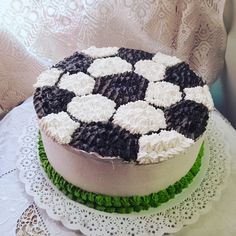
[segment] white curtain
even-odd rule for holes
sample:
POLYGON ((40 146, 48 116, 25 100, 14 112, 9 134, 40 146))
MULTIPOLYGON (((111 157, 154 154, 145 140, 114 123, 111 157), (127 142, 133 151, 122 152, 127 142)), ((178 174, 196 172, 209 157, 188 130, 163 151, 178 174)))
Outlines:
POLYGON ((77 50, 83 49, 92 45, 99 46, 121 46, 141 49, 152 52, 160 51, 169 54, 174 54, 190 63, 191 67, 210 83, 216 79, 223 66, 226 41, 226 33, 223 22, 224 0, 95 0, 53 0, 1 0, 0 6, 0 107, 4 110, 14 106, 20 101, 31 95, 33 91, 32 86, 37 75, 44 69, 52 64, 77 50))

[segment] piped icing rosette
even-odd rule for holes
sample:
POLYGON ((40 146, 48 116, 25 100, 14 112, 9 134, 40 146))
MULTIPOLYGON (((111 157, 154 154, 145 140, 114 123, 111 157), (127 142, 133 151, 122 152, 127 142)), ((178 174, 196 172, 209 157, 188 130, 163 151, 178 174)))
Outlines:
POLYGON ((169 131, 163 130, 159 133, 155 133, 148 135, 144 135, 139 139, 139 143, 140 151, 139 151, 137 159, 139 163, 152 163, 159 162, 163 161, 183 152, 195 142, 191 139, 187 138, 183 135, 174 130, 169 131))
POLYGON ((71 102, 68 104, 67 109, 68 112, 79 121, 88 123, 93 122, 105 122, 109 120, 112 115, 115 111, 115 109, 116 103, 113 101, 99 94, 89 94, 91 95, 83 96, 79 97, 79 96, 73 98, 71 102))
POLYGON ((70 143, 72 134, 73 134, 74 130, 78 128, 80 125, 79 123, 72 120, 67 113, 62 111, 56 114, 52 113, 40 119, 39 123, 43 130, 45 130, 46 134, 51 137, 56 141, 61 144, 66 144, 70 143))
POLYGON ((150 82, 146 91, 146 95, 145 99, 150 103, 160 107, 168 107, 178 102, 182 99, 182 92, 180 91, 180 87, 171 83, 163 81, 161 82, 155 82, 157 83, 150 82))
POLYGON ((182 62, 179 58, 161 53, 151 53, 140 50, 114 47, 98 48, 94 46, 80 52, 74 53, 40 75, 35 85, 34 104, 42 131, 58 143, 69 145, 77 149, 90 153, 94 153, 103 158, 115 158, 139 164, 156 163, 166 160, 185 151, 199 139, 206 129, 209 113, 214 107, 208 87, 199 75, 193 72, 187 63, 182 62))
POLYGON ((145 101, 137 101, 135 102, 131 102, 127 104, 120 106, 117 110, 113 118, 113 123, 114 123, 129 131, 130 133, 143 134, 147 133, 154 130, 159 130, 162 128, 166 128, 166 124, 165 120, 164 113, 161 109, 156 108, 150 105, 145 101))

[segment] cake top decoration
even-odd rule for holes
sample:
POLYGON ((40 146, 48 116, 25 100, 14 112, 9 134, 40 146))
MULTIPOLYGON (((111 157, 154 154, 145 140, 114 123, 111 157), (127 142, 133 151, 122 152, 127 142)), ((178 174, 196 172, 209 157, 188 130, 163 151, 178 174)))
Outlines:
POLYGON ((101 158, 117 158, 122 160, 141 164, 161 162, 177 154, 185 151, 203 134, 206 129, 210 111, 214 108, 213 102, 208 87, 202 79, 190 69, 189 65, 178 58, 160 53, 151 53, 140 50, 114 47, 98 48, 94 46, 80 52, 76 52, 71 56, 66 58, 49 69, 40 74, 35 85, 34 105, 42 131, 56 142, 90 153, 94 153, 101 158))

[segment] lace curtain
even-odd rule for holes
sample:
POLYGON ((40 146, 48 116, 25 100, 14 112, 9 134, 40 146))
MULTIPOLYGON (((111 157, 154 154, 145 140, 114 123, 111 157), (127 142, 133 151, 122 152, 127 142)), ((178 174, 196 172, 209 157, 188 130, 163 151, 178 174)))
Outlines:
POLYGON ((33 92, 32 85, 35 81, 36 76, 45 68, 77 50, 81 50, 91 45, 102 46, 121 46, 141 49, 152 52, 160 51, 169 54, 173 54, 190 63, 191 67, 210 83, 216 79, 223 66, 226 41, 226 33, 223 22, 223 13, 225 0, 99 0, 80 0, 3 0, 0 4, 0 54, 1 58, 0 69, 0 107, 4 110, 8 109, 27 97, 33 92))

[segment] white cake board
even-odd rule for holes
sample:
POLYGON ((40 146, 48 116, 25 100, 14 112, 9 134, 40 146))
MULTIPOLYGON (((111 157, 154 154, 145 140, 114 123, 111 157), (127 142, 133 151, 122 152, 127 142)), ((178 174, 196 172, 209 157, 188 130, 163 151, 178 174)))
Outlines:
POLYGON ((37 147, 38 131, 36 118, 34 118, 25 131, 20 139, 19 157, 17 163, 20 174, 20 179, 25 185, 25 189, 28 194, 33 197, 35 202, 40 208, 45 209, 48 215, 53 219, 62 223, 66 228, 74 230, 79 230, 86 235, 160 235, 177 232, 185 225, 191 224, 197 221, 200 215, 208 212, 211 208, 213 201, 219 199, 222 189, 225 187, 230 168, 230 160, 229 149, 222 132, 221 127, 217 127, 213 118, 210 118, 205 143, 205 154, 203 160, 201 169, 190 186, 171 200, 155 209, 153 208, 147 211, 141 211, 140 213, 122 214, 112 214, 98 211, 84 206, 69 199, 52 185, 41 168, 39 163, 37 147))

